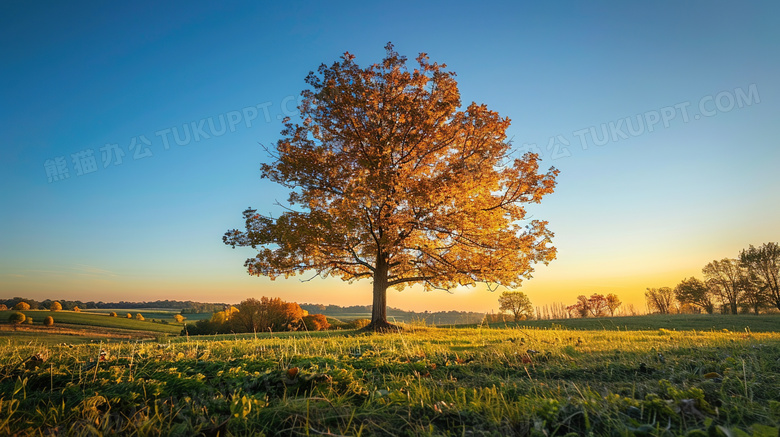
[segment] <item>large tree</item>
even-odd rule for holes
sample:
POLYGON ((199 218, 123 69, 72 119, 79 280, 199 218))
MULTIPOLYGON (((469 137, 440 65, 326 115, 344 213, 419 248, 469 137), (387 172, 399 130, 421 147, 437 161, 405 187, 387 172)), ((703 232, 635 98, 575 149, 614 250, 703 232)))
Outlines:
POLYGON ((275 218, 250 208, 244 211, 245 231, 229 230, 222 240, 230 246, 251 246, 260 252, 245 263, 249 273, 273 278, 311 272, 321 276, 336 276, 348 281, 367 278, 373 279, 372 330, 394 329, 387 321, 387 288, 421 284, 427 289, 447 289, 481 282, 515 288, 533 272, 533 264, 556 258, 546 221, 528 220, 524 204, 537 203, 555 187, 556 168, 539 174, 538 156, 530 153, 514 157, 505 133, 511 121, 475 102, 462 109, 455 74, 445 70, 446 64, 431 63, 425 54, 418 55, 414 69, 388 43, 383 61, 365 68, 359 67, 351 54, 345 52, 340 61, 309 74, 306 81, 310 88, 303 91, 299 124, 288 120, 272 153, 273 162, 262 165, 262 176, 289 189, 288 208, 275 218))
POLYGON ((780 309, 780 245, 771 241, 757 248, 752 245, 747 249, 740 252, 740 261, 742 265, 748 269, 750 278, 754 280, 754 284, 762 292, 766 295, 768 300, 778 309, 780 309))

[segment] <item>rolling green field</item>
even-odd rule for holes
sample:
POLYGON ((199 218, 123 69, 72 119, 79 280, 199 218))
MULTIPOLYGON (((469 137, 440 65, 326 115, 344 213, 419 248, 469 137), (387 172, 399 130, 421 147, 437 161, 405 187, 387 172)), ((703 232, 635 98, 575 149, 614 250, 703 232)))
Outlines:
POLYGON ((33 341, 0 346, 0 435, 470 435, 653 435, 777 436, 780 423, 780 320, 775 315, 749 319, 770 329, 743 329, 741 321, 725 319, 733 329, 720 326, 721 318, 710 319, 711 329, 694 328, 700 319, 683 317, 666 319, 675 326, 642 330, 562 328, 541 326, 433 328, 410 325, 398 334, 368 334, 348 330, 310 333, 279 333, 238 336, 174 338, 167 342, 117 342, 59 346, 33 341))
POLYGON ((151 317, 143 321, 122 317, 127 313, 118 313, 118 317, 110 317, 106 314, 64 311, 27 310, 21 312, 34 320, 32 325, 23 324, 14 330, 7 322, 9 316, 16 311, 0 311, 0 340, 10 344, 24 343, 31 341, 42 343, 53 344, 62 342, 71 343, 81 343, 110 339, 114 340, 148 338, 154 339, 171 336, 179 336, 183 324, 175 323, 172 318, 167 324, 152 322, 151 317), (54 317, 54 327, 44 327, 43 322, 46 316, 54 317))

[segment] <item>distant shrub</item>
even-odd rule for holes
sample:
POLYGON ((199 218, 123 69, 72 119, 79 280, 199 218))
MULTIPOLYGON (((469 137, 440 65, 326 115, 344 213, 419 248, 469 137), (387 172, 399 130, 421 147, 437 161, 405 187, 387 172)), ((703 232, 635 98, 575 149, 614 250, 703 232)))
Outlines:
POLYGON ((303 322, 307 331, 316 331, 329 329, 330 325, 325 316, 321 314, 314 314, 310 315, 303 316, 303 322))
POLYGON ((19 312, 13 312, 9 317, 9 323, 11 323, 17 325, 22 323, 25 321, 26 317, 23 313, 19 312))
POLYGON ((59 302, 55 301, 56 302, 52 302, 49 309, 52 311, 60 311, 62 310, 62 306, 59 302))
POLYGON ((77 312, 81 312, 81 310, 78 306, 74 306, 72 311, 77 312))
POLYGON ((174 314, 174 318, 177 323, 181 323, 184 321, 185 317, 180 314, 176 314, 175 316, 174 314))
POLYGON ((50 327, 54 325, 54 320, 52 316, 49 316, 45 317, 43 322, 44 326, 50 327))
POLYGON ((109 313, 109 316, 112 317, 117 317, 117 313, 112 311, 112 312, 109 313))
POLYGON ((370 320, 368 319, 356 319, 347 323, 342 327, 345 329, 360 329, 370 324, 370 320))
POLYGON ((135 317, 137 320, 141 321, 145 320, 143 315, 141 313, 137 313, 135 317))
POLYGON ((127 319, 132 319, 133 317, 131 313, 127 313, 126 316, 127 319))
POLYGON ((4 304, 0 304, 0 311, 6 311, 8 309, 6 305, 4 304))
POLYGON ((28 316, 25 321, 26 324, 32 325, 33 323, 33 318, 28 316))
POLYGON ((21 311, 29 310, 30 309, 30 305, 27 303, 23 301, 19 301, 13 308, 14 310, 21 311))

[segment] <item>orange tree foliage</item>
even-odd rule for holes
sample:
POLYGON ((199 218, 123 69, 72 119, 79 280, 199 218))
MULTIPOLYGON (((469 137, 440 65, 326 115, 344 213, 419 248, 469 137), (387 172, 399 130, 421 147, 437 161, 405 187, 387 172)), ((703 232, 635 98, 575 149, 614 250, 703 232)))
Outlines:
POLYGON ((245 231, 229 230, 222 239, 227 245, 255 247, 259 253, 245 262, 249 274, 273 278, 312 272, 321 276, 336 276, 348 281, 366 278, 373 279, 373 311, 370 329, 388 330, 386 290, 417 283, 428 289, 448 289, 478 282, 515 288, 533 272, 533 263, 550 261, 556 257, 546 221, 528 220, 524 204, 537 203, 555 187, 556 168, 539 174, 538 156, 530 153, 514 158, 505 133, 511 122, 483 105, 472 103, 462 109, 455 74, 420 54, 413 69, 388 43, 386 57, 379 63, 361 69, 349 52, 329 67, 324 64, 305 79, 310 88, 303 91, 299 124, 286 119, 282 136, 271 153, 274 161, 262 165, 262 176, 289 189, 289 207, 275 218, 260 214, 252 207, 244 211, 245 231))
POLYGON ((303 317, 303 311, 297 303, 293 303, 285 302, 278 298, 274 298, 262 297, 259 301, 253 298, 247 299, 241 302, 238 306, 238 312, 233 315, 231 320, 236 332, 284 331, 297 329, 303 317))
POLYGON ((311 315, 305 315, 303 318, 303 322, 307 331, 314 331, 325 330, 331 327, 325 315, 319 314, 313 314, 311 315))

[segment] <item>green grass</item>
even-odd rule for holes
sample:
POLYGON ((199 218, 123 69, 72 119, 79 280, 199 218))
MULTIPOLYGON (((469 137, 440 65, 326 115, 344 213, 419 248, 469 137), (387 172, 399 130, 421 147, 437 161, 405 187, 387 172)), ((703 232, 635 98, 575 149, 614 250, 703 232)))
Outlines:
POLYGON ((116 342, 65 347, 40 344, 0 345, 0 434, 133 435, 515 435, 734 435, 777 436, 780 419, 780 333, 722 328, 685 330, 667 328, 638 331, 610 329, 582 330, 526 326, 519 328, 430 328, 410 326, 402 333, 377 335, 348 331, 181 338, 163 344, 116 342), (24 359, 39 352, 49 359, 39 366, 24 359), (98 359, 101 349, 107 353, 105 362, 98 359))
MULTIPOLYGON (((94 309, 82 310, 83 313, 87 313, 103 315, 107 315, 111 312, 116 312, 120 316, 124 316, 128 313, 130 313, 134 316, 139 312, 147 319, 165 320, 171 323, 175 323, 174 316, 180 314, 180 310, 172 309, 156 309, 152 308, 150 309, 94 309)), ((203 319, 207 319, 211 317, 213 313, 195 313, 191 314, 183 314, 185 320, 191 322, 203 319)))

